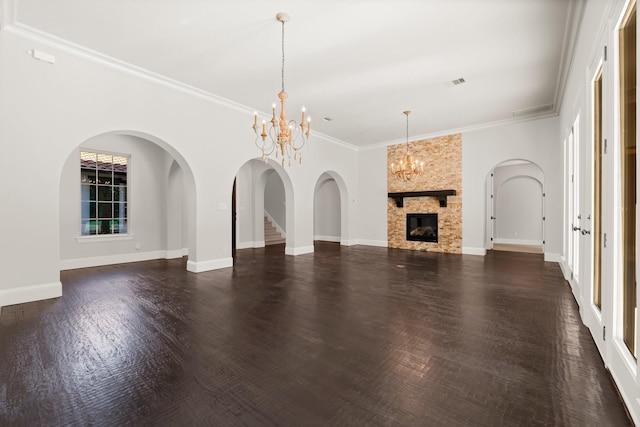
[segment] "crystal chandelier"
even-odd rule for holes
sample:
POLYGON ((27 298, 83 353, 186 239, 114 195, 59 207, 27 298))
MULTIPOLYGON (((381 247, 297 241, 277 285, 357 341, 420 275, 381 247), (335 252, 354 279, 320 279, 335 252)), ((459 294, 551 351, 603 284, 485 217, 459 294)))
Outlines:
POLYGON ((394 163, 391 164, 391 173, 399 180, 407 182, 412 180, 420 175, 424 169, 424 162, 416 159, 410 154, 409 147, 409 115, 412 111, 405 111, 402 113, 406 115, 406 154, 400 161, 398 164, 394 163))
POLYGON ((301 122, 298 124, 293 120, 287 121, 285 110, 285 101, 288 96, 285 90, 284 79, 285 50, 284 49, 284 24, 290 20, 290 16, 287 13, 281 12, 276 15, 276 19, 282 23, 282 70, 281 74, 282 88, 278 95, 280 102, 280 113, 278 117, 276 114, 276 104, 272 104, 272 116, 267 126, 266 120, 262 120, 261 129, 258 125, 258 112, 254 113, 253 129, 256 135, 255 144, 262 153, 262 160, 267 162, 267 157, 275 152, 276 159, 281 159, 281 163, 284 168, 286 159, 291 167, 291 158, 300 163, 302 162, 302 157, 300 151, 304 146, 309 137, 310 131, 310 119, 308 116, 305 122, 305 107, 302 108, 301 122))

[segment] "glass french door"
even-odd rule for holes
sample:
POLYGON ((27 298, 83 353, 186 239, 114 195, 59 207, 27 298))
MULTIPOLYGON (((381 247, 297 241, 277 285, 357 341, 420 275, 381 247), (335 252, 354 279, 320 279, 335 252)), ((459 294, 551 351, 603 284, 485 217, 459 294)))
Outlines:
POLYGON ((591 220, 592 228, 591 233, 593 240, 593 272, 592 283, 593 303, 600 311, 602 308, 602 197, 602 157, 603 153, 602 140, 602 124, 603 102, 602 98, 603 84, 603 71, 601 65, 593 83, 594 102, 593 121, 593 204, 593 212, 591 220))
POLYGON ((620 72, 620 142, 621 216, 622 304, 622 337, 630 353, 636 358, 635 326, 636 322, 636 150, 636 5, 633 1, 623 19, 619 32, 620 72))

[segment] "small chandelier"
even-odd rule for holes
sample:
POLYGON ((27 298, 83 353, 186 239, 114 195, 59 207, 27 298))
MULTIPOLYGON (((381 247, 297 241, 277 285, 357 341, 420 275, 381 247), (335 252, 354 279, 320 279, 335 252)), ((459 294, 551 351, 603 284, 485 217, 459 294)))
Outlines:
POLYGON ((266 120, 262 120, 261 129, 258 125, 258 112, 254 113, 253 129, 256 135, 255 144, 262 153, 262 160, 267 162, 267 157, 275 152, 276 159, 281 158, 281 163, 284 168, 286 159, 291 167, 291 158, 302 164, 302 157, 300 151, 304 146, 309 137, 310 131, 310 117, 305 118, 306 109, 303 106, 302 110, 301 121, 299 125, 293 120, 287 121, 285 110, 285 101, 288 96, 285 90, 284 79, 285 50, 284 49, 284 24, 290 20, 290 16, 287 13, 281 12, 276 15, 276 19, 282 23, 282 70, 281 74, 282 88, 278 95, 280 102, 280 115, 276 117, 276 104, 272 104, 272 115, 268 127, 266 120))
POLYGON ((392 163, 390 168, 391 172, 397 179, 405 182, 410 181, 419 176, 424 171, 424 162, 420 160, 420 162, 411 155, 409 151, 409 115, 412 111, 405 111, 402 113, 406 115, 406 154, 398 164, 392 163))

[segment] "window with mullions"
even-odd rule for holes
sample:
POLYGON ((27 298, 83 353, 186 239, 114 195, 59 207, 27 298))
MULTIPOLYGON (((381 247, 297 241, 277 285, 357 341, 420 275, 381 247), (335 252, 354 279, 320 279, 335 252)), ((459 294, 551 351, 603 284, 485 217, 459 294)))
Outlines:
POLYGON ((81 151, 80 156, 81 182, 81 235, 90 235, 122 234, 127 232, 127 172, 129 157, 95 152, 81 151))

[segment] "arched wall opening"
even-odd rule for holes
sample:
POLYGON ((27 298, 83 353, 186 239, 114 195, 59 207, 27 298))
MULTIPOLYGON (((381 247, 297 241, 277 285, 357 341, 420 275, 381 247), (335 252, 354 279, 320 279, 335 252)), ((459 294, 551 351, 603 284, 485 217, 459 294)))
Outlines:
POLYGON ((325 241, 339 242, 344 245, 350 244, 349 231, 349 197, 346 185, 344 181, 340 175, 334 171, 326 171, 320 175, 315 185, 314 194, 314 240, 325 241))
POLYGON ((490 249, 543 252, 545 239, 544 234, 544 194, 544 172, 537 164, 525 159, 512 159, 498 164, 492 169, 486 180, 487 195, 486 204, 485 248, 490 249))
POLYGON ((68 156, 62 168, 60 179, 60 266, 61 270, 163 258, 176 258, 186 255, 195 256, 196 246, 195 220, 196 204, 195 180, 187 162, 171 145, 151 135, 133 131, 113 131, 93 136, 77 146, 68 156), (126 211, 126 227, 112 234, 83 234, 81 225, 92 222, 105 223, 98 218, 104 214, 99 211, 96 221, 87 221, 85 206, 95 202, 98 212, 100 203, 107 205, 110 193, 116 194, 116 190, 110 191, 108 187, 100 188, 104 182, 95 183, 95 191, 101 195, 86 196, 81 194, 80 151, 119 155, 128 157, 126 187, 121 193, 127 193, 118 209, 126 211))
POLYGON ((241 166, 236 176, 236 235, 237 249, 265 247, 265 220, 267 209, 268 213, 284 236, 285 249, 293 246, 294 230, 294 201, 293 186, 290 178, 286 171, 276 162, 269 159, 267 163, 257 159, 251 159, 241 166))
POLYGON ((337 184, 333 178, 321 176, 317 182, 314 194, 314 241, 340 242, 341 238, 341 226, 340 193, 337 184))
POLYGON ((264 209, 263 213, 264 235, 265 246, 285 243, 286 233, 286 198, 283 181, 274 169, 270 169, 263 173, 265 179, 264 192, 264 209))

